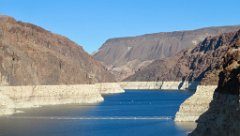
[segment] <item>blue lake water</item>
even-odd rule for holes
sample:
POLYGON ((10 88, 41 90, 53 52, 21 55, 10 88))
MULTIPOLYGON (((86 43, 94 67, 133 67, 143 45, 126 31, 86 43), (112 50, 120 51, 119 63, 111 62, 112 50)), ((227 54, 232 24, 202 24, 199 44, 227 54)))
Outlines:
POLYGON ((134 91, 128 90, 124 93, 104 96, 105 98, 104 102, 94 105, 70 105, 50 106, 32 109, 26 109, 24 113, 14 115, 7 118, 0 118, 0 136, 184 136, 195 127, 195 123, 188 123, 176 124, 173 119, 181 103, 192 94, 191 92, 173 91, 134 91))

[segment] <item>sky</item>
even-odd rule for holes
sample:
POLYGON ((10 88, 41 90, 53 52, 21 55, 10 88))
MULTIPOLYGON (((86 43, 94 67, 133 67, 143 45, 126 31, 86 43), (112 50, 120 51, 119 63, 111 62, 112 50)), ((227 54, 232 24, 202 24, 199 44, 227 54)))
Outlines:
POLYGON ((90 54, 98 50, 105 41, 110 38, 120 37, 133 36, 151 33, 176 31, 181 30, 190 30, 199 28, 212 26, 233 25, 240 24, 240 14, 239 10, 240 0, 0 0, 0 14, 11 16, 18 20, 35 24, 55 33, 65 36, 82 46, 90 54))

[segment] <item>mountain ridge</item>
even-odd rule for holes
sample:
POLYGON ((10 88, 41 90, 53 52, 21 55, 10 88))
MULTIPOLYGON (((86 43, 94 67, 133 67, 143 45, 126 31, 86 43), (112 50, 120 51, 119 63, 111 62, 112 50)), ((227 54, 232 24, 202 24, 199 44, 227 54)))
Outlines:
POLYGON ((98 62, 91 56, 83 50, 83 48, 64 36, 52 33, 51 32, 33 24, 17 21, 13 18, 8 16, 0 16, 0 49, 1 47, 0 56, 0 75, 1 79, 0 84, 13 85, 38 85, 61 84, 81 84, 101 82, 108 82, 115 81, 111 74, 108 72, 104 66, 98 62))
POLYGON ((231 47, 231 41, 236 39, 236 35, 240 34, 240 29, 235 32, 225 33, 218 36, 212 37, 208 37, 197 45, 195 48, 189 49, 184 50, 178 53, 176 56, 155 61, 143 69, 136 72, 136 74, 127 78, 126 81, 158 81, 156 80, 165 81, 176 81, 201 82, 201 84, 206 84, 217 85, 218 81, 218 75, 221 69, 215 70, 216 66, 218 68, 222 62, 222 58, 226 53, 227 49, 231 47), (211 72, 211 75, 207 74, 211 72))
POLYGON ((134 74, 138 70, 143 68, 148 65, 153 61, 158 59, 175 56, 181 50, 189 48, 194 47, 208 36, 215 36, 222 33, 227 32, 237 31, 240 27, 240 26, 227 26, 225 27, 213 27, 203 28, 195 30, 182 31, 170 32, 166 32, 154 34, 150 34, 133 37, 124 38, 120 38, 110 39, 105 42, 99 50, 98 52, 93 55, 95 59, 103 63, 115 76, 118 81, 120 81, 134 74))

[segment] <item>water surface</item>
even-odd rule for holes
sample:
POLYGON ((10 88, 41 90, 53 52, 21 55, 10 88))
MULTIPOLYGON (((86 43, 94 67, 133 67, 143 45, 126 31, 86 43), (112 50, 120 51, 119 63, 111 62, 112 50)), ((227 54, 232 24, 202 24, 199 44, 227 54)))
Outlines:
POLYGON ((171 91, 133 91, 129 90, 124 93, 104 96, 105 98, 104 102, 93 105, 70 105, 50 106, 32 109, 26 109, 24 113, 14 115, 7 118, 0 118, 0 136, 184 136, 194 128, 194 123, 180 125, 175 123, 173 119, 181 103, 192 94, 191 92, 171 91))

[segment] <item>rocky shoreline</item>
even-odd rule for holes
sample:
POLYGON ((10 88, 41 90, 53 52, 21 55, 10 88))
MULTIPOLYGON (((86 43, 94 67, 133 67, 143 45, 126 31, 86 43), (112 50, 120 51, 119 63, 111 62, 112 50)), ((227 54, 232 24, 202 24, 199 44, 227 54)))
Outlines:
POLYGON ((116 93, 121 93, 125 91, 116 83, 97 83, 99 84, 86 85, 88 84, 76 85, 47 85, 25 86, 0 86, 0 100, 1 98, 0 107, 0 116, 3 115, 10 115, 15 113, 19 110, 17 109, 26 108, 30 108, 42 106, 47 105, 72 104, 98 103, 104 100, 103 96, 102 98, 102 94, 104 94, 109 93, 107 94, 116 93))
POLYGON ((174 120, 177 122, 195 122, 199 117, 202 114, 208 110, 210 102, 212 101, 215 89, 217 88, 217 85, 200 85, 196 87, 197 83, 192 83, 176 81, 161 81, 156 82, 127 82, 105 83, 88 84, 72 85, 46 85, 24 86, 0 86, 0 97, 1 101, 0 106, 0 116, 6 115, 10 115, 16 113, 19 109, 24 108, 31 108, 49 105, 72 104, 76 104, 97 103, 103 101, 104 99, 102 95, 107 94, 120 93, 124 93, 124 90, 181 90, 192 89, 197 88, 196 92, 189 98, 182 103, 176 115, 174 120))
POLYGON ((179 110, 176 114, 175 119, 175 121, 180 122, 195 122, 200 116, 202 114, 208 110, 210 102, 212 101, 214 92, 217 87, 217 85, 199 85, 197 88, 196 92, 189 98, 183 102, 180 106, 179 110))
POLYGON ((120 86, 124 89, 135 90, 137 89, 138 90, 144 89, 149 90, 155 90, 159 89, 164 90, 184 90, 188 88, 190 83, 186 82, 182 83, 182 81, 144 81, 146 82, 142 81, 138 81, 136 82, 119 82, 120 86))
POLYGON ((105 94, 122 93, 127 89, 142 90, 140 89, 151 90, 178 90, 180 89, 185 90, 191 84, 187 83, 182 83, 179 81, 159 81, 157 82, 127 82, 105 83, 88 84, 70 85, 45 85, 23 86, 0 86, 0 100, 1 98, 0 106, 1 110, 0 111, 0 115, 10 115, 16 113, 18 109, 25 108, 30 108, 43 106, 48 105, 71 104, 99 103, 105 99, 101 96, 105 94))
POLYGON ((240 107, 239 102, 240 98, 239 95, 227 94, 225 94, 216 92, 215 91, 214 96, 209 108, 205 113, 201 115, 197 121, 197 128, 190 134, 188 135, 193 136, 239 136, 240 134, 240 128, 239 130, 240 123, 240 119, 239 115, 240 111, 239 109, 240 107))

